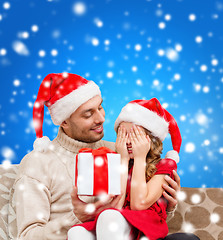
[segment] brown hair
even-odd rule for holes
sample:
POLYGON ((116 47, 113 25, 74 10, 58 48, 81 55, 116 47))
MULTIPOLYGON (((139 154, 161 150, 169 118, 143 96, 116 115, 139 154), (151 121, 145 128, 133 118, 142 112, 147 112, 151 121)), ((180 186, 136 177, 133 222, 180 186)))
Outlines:
POLYGON ((163 144, 161 140, 159 138, 152 135, 151 132, 146 129, 145 129, 147 136, 148 134, 151 140, 151 143, 150 150, 147 155, 146 160, 146 182, 148 182, 155 173, 157 169, 156 166, 157 163, 161 160, 161 156, 163 148, 163 144))

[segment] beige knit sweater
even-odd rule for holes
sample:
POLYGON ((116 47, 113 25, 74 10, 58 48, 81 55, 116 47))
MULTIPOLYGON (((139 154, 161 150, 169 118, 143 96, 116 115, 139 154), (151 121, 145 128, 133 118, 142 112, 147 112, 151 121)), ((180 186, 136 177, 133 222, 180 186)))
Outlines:
MULTIPOLYGON (((65 240, 66 238, 67 232, 71 226, 80 222, 75 216, 72 210, 71 198, 70 196, 73 184, 74 166, 75 156, 80 148, 89 147, 95 149, 104 146, 114 150, 114 143, 101 140, 95 143, 89 144, 77 141, 67 136, 60 127, 57 137, 52 142, 50 149, 45 153, 41 153, 34 150, 25 156, 21 161, 19 171, 15 184, 15 191, 16 207, 18 234, 19 239, 24 240, 65 240)), ((94 202, 94 197, 82 197, 81 199, 86 202, 94 202)))

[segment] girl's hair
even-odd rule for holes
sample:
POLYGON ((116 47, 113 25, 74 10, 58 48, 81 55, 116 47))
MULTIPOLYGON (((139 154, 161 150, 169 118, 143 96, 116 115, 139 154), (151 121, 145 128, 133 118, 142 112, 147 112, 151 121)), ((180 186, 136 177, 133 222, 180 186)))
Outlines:
POLYGON ((156 165, 161 159, 161 156, 163 148, 163 144, 161 140, 157 137, 154 137, 151 133, 151 132, 146 129, 145 129, 147 136, 148 134, 151 140, 151 143, 150 150, 147 155, 146 160, 146 181, 149 181, 154 174, 155 174, 156 170, 157 170, 156 165))

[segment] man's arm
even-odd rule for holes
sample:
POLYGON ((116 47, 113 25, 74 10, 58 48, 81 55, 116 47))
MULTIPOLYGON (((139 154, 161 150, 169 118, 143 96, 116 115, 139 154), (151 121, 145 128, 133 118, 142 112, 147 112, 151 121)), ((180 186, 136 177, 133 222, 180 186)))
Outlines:
POLYGON ((63 164, 59 161, 57 161, 56 156, 50 152, 48 154, 33 151, 25 156, 20 163, 19 170, 15 184, 15 195, 16 209, 18 233, 19 239, 24 240, 43 240, 47 239, 48 240, 65 239, 67 234, 67 230, 73 225, 79 222, 72 211, 72 206, 69 197, 69 193, 66 193, 66 186, 59 188, 64 183, 60 179, 66 174, 66 170, 63 164), (63 194, 61 198, 55 197, 59 194, 63 194))
POLYGON ((46 240, 44 239, 51 240, 60 240, 64 238, 69 227, 68 221, 71 225, 77 223, 79 223, 72 212, 66 214, 61 218, 51 220, 50 215, 50 207, 51 195, 47 187, 35 179, 25 176, 24 176, 16 182, 15 190, 16 208, 18 235, 19 239, 24 240, 46 240))

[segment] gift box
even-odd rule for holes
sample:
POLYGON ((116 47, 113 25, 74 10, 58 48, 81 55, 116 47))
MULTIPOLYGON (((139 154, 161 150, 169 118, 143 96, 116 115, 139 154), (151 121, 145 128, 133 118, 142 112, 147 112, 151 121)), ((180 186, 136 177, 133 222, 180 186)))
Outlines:
POLYGON ((95 196, 103 194, 108 194, 119 195, 121 190, 121 171, 120 173, 121 166, 121 162, 120 155, 106 147, 102 147, 97 149, 84 148, 79 150, 79 154, 76 155, 75 172, 75 178, 74 176, 75 184, 76 187, 77 185, 78 195, 86 195, 95 196))

